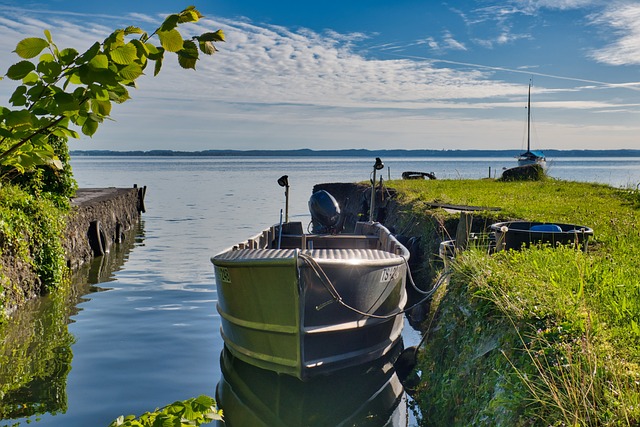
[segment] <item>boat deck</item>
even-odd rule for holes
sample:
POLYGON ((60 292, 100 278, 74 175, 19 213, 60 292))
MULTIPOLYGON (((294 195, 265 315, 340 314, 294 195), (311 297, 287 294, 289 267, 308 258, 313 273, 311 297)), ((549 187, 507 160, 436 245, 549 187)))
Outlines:
MULTIPOLYGON (((302 249, 298 253, 309 256, 319 261, 329 261, 333 260, 343 262, 347 260, 353 263, 357 263, 369 261, 398 260, 401 256, 386 251, 375 249, 302 249)), ((295 257, 296 249, 238 249, 240 250, 228 251, 214 257, 217 261, 236 262, 241 262, 265 260, 265 261, 278 260, 293 260, 295 257)))

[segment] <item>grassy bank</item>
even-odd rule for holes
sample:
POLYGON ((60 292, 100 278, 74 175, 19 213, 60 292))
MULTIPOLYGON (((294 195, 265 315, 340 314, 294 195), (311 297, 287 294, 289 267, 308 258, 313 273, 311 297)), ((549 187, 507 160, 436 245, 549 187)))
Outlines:
POLYGON ((640 420, 640 235, 638 231, 640 200, 638 192, 616 189, 602 185, 547 180, 538 182, 502 182, 490 180, 456 181, 396 181, 388 184, 399 190, 405 221, 423 225, 418 227, 437 228, 442 240, 452 233, 444 225, 456 216, 430 207, 429 202, 500 207, 500 212, 477 212, 474 217, 475 232, 498 220, 517 219, 577 224, 594 228, 587 253, 571 248, 534 247, 521 251, 508 251, 489 255, 483 248, 473 248, 458 255, 453 263, 449 283, 440 289, 432 302, 429 318, 422 324, 429 334, 418 358, 423 380, 416 396, 424 425, 584 426, 609 425, 638 425, 640 420))

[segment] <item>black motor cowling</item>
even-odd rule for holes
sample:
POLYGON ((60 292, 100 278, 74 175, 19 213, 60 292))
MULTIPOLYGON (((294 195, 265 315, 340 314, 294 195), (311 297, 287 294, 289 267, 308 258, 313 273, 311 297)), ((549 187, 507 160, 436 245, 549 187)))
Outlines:
POLYGON ((311 195, 308 203, 313 222, 321 226, 322 229, 329 230, 333 228, 338 224, 340 217, 340 208, 336 200, 331 194, 324 190, 321 190, 311 195))

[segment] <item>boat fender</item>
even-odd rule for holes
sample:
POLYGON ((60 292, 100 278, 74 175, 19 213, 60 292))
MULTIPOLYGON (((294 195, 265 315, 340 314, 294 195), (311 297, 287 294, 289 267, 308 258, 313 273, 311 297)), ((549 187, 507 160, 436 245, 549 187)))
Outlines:
POLYGON ((421 242, 421 236, 412 236, 410 237, 402 235, 395 235, 396 239, 404 246, 408 249, 410 254, 409 261, 409 266, 412 270, 416 267, 422 262, 423 258, 423 252, 421 242))
POLYGON ((426 303, 415 305, 407 314, 411 325, 419 325, 427 319, 427 314, 428 310, 424 307, 427 306, 428 308, 428 303, 424 302, 426 303))
MULTIPOLYGON (((142 186, 144 187, 139 188, 137 192, 137 208, 138 214, 142 213, 146 213, 145 202, 146 190, 147 186, 142 186)), ((134 188, 137 188, 137 185, 134 185, 134 188)))
POLYGON ((394 366, 396 373, 406 391, 411 395, 411 393, 420 382, 420 378, 416 370, 417 362, 417 354, 418 348, 414 346, 404 349, 395 361, 394 366))
POLYGON ((115 243, 122 243, 122 242, 124 238, 124 234, 122 231, 122 225, 120 222, 116 222, 115 239, 115 243))
POLYGON ((107 241, 106 236, 102 228, 100 220, 90 221, 88 232, 88 236, 89 244, 95 257, 104 255, 107 251, 107 241))

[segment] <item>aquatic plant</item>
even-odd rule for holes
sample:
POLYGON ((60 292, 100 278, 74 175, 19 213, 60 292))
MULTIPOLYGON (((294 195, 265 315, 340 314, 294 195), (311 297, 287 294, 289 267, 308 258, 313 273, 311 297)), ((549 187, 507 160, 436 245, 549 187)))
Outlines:
POLYGON ((119 417, 110 424, 109 427, 144 427, 167 426, 198 426, 209 423, 215 420, 222 420, 223 416, 222 411, 217 408, 215 399, 205 395, 202 395, 198 397, 182 401, 178 401, 152 412, 147 412, 137 418, 133 415, 119 417))

